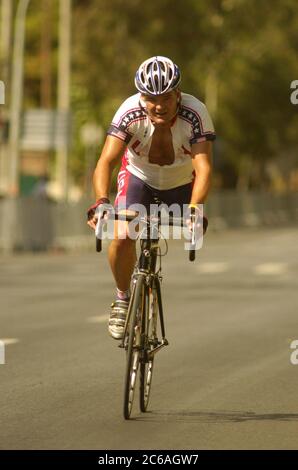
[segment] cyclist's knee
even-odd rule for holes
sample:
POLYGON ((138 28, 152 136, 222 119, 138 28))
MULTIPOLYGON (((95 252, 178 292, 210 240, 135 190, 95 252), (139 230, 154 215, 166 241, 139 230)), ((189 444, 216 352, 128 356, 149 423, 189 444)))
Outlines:
POLYGON ((126 240, 129 246, 130 242, 135 242, 138 237, 138 226, 131 226, 125 221, 116 221, 114 225, 114 240, 126 240))
POLYGON ((129 238, 122 238, 124 239, 119 238, 115 238, 112 242, 113 247, 117 250, 122 250, 126 251, 127 250, 131 250, 135 248, 135 240, 133 240, 129 238))

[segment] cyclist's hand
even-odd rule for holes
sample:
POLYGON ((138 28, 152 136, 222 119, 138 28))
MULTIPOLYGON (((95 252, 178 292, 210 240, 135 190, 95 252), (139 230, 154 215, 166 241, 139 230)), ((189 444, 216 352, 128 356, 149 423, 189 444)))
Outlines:
POLYGON ((106 218, 108 213, 112 211, 112 207, 108 198, 100 198, 100 199, 96 201, 96 203, 89 207, 87 211, 87 223, 91 228, 95 230, 99 218, 100 219, 106 218))

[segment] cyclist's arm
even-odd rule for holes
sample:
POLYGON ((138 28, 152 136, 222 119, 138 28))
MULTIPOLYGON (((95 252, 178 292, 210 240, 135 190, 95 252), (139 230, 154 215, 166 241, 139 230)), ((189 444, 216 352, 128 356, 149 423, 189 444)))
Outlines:
POLYGON ((209 191, 211 185, 212 167, 212 142, 208 141, 193 144, 191 149, 192 155, 192 162, 195 173, 195 179, 193 187, 191 199, 190 203, 195 204, 199 204, 204 203, 209 191))
POLYGON ((113 170, 120 161, 124 153, 127 144, 123 141, 116 137, 108 135, 105 142, 104 146, 98 161, 93 177, 93 184, 95 195, 97 200, 101 198, 109 198, 110 187, 112 172, 113 170))

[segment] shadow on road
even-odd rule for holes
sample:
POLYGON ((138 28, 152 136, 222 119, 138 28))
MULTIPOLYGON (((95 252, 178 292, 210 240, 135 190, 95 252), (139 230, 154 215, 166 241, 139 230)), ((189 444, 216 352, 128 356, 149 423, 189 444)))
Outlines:
POLYGON ((170 421, 181 422, 193 422, 216 423, 229 423, 255 421, 280 421, 285 422, 294 421, 298 421, 298 414, 284 413, 276 413, 260 414, 252 412, 230 411, 218 411, 214 412, 200 411, 185 411, 160 411, 148 412, 140 417, 135 417, 136 421, 168 422, 170 421))

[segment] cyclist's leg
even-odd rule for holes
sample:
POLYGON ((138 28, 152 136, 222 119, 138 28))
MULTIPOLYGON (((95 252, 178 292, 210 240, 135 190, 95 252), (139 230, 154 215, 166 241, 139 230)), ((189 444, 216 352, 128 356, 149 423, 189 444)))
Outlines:
MULTIPOLYGON (((111 243, 109 247, 108 254, 110 266, 116 283, 117 288, 122 292, 127 292, 129 289, 131 277, 136 260, 136 254, 135 241, 128 238, 124 239, 114 239, 111 243)), ((115 222, 116 226, 119 223, 115 222)))
MULTIPOLYGON (((117 297, 115 301, 112 305, 109 323, 109 331, 112 337, 120 340, 123 336, 125 323, 128 307, 130 282, 136 260, 135 234, 135 232, 126 221, 115 221, 115 225, 114 238, 109 247, 109 260, 111 269, 115 279, 117 290, 117 297)), ((119 213, 135 213, 136 207, 133 211, 129 209, 131 205, 139 204, 139 210, 146 205, 150 206, 150 201, 151 195, 148 187, 144 185, 143 181, 128 172, 123 172, 118 179, 118 193, 115 202, 115 210, 119 213)))
POLYGON ((128 310, 130 293, 129 289, 130 285, 130 281, 136 257, 135 250, 135 241, 130 239, 127 237, 123 239, 118 238, 119 227, 126 232, 127 227, 127 223, 122 221, 115 221, 115 229, 114 238, 110 244, 108 254, 110 266, 116 283, 116 300, 111 304, 111 308, 108 328, 111 336, 117 340, 122 339, 128 310))

